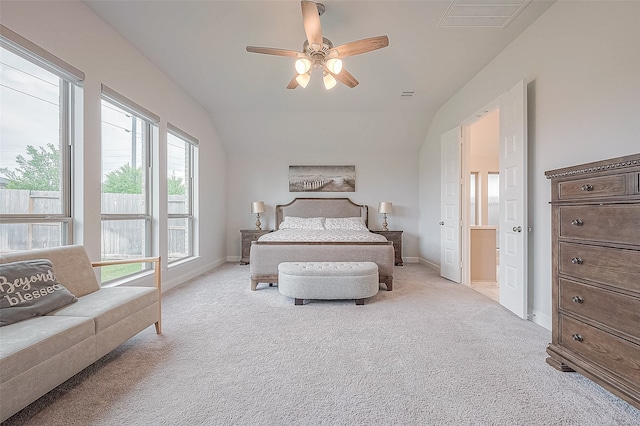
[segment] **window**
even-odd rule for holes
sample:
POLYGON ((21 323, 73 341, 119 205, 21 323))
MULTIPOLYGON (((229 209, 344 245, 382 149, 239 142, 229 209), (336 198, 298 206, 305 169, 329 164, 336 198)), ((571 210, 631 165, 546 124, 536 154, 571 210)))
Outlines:
POLYGON ((478 172, 471 172, 470 177, 470 205, 469 209, 470 215, 469 222, 471 226, 478 225, 478 216, 477 211, 479 206, 477 194, 478 194, 478 187, 479 181, 478 176, 478 172))
POLYGON ((499 226, 500 214, 500 178, 499 173, 493 172, 488 173, 488 217, 487 224, 493 226, 499 226))
POLYGON ((0 26, 0 133, 2 137, 2 153, 0 160, 0 252, 23 250, 58 246, 72 243, 71 174, 73 103, 84 77, 83 73, 3 26, 0 26))
MULTIPOLYGON (((101 217, 102 221, 101 256, 103 260, 124 259, 150 256, 152 231, 151 198, 151 150, 154 125, 159 121, 157 117, 103 85, 102 94, 102 188, 101 217)), ((101 279, 103 283, 124 277, 149 268, 150 264, 133 264, 129 265, 102 267, 101 279)))
POLYGON ((190 257, 194 255, 193 238, 194 233, 193 229, 194 225, 193 215, 194 209, 194 193, 195 169, 198 141, 174 126, 168 123, 167 147, 168 227, 168 259, 169 263, 190 257))

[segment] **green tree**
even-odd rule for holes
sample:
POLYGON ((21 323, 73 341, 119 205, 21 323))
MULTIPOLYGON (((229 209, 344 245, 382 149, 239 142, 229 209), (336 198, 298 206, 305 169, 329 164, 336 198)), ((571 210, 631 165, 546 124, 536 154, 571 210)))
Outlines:
POLYGON ((103 193, 140 194, 142 191, 142 168, 132 167, 127 163, 119 168, 107 174, 102 185, 102 189, 103 193))
POLYGON ((16 157, 16 162, 18 166, 14 171, 7 168, 0 168, 0 172, 8 179, 7 188, 10 189, 29 190, 48 191, 60 191, 60 155, 59 148, 50 143, 45 146, 41 146, 37 148, 27 144, 26 150, 27 158, 21 154, 16 157))
POLYGON ((184 195, 186 190, 181 178, 175 176, 175 172, 168 178, 168 195, 184 195))

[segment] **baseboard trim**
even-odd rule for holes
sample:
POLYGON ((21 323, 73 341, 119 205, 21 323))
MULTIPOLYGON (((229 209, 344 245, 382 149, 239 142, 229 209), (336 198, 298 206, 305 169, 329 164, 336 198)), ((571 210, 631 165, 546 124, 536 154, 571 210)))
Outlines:
POLYGON ((178 286, 185 283, 194 278, 210 270, 222 265, 227 261, 223 258, 203 265, 192 270, 192 266, 188 262, 183 265, 177 266, 175 267, 178 268, 185 267, 186 273, 167 281, 163 282, 162 286, 163 292, 178 286))
POLYGON ((424 265, 433 270, 439 273, 440 273, 440 266, 427 260, 423 258, 417 258, 419 259, 419 263, 424 265))
POLYGON ((537 324, 541 326, 550 331, 551 331, 552 327, 552 320, 551 316, 539 311, 535 310, 528 315, 528 319, 532 322, 537 324))

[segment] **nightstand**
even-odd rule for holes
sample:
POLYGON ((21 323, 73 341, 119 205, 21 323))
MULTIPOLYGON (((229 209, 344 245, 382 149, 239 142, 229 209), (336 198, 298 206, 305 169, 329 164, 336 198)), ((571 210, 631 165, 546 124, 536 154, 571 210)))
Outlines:
POLYGON ((240 264, 243 265, 249 264, 250 256, 251 242, 259 239, 263 235, 272 232, 272 230, 240 230, 241 234, 241 255, 240 264))
POLYGON ((403 231, 391 231, 375 230, 371 230, 371 232, 382 235, 389 241, 393 243, 395 254, 395 265, 399 266, 403 266, 402 251, 402 235, 403 231))

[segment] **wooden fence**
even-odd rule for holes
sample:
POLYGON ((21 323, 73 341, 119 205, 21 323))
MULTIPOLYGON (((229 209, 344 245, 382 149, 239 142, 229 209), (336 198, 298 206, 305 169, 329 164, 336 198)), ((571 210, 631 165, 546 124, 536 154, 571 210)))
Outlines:
MULTIPOLYGON (((0 223, 0 252, 58 246, 62 244, 63 224, 59 222, 44 223, 0 223)), ((137 257, 145 254, 146 236, 146 224, 144 218, 134 220, 111 220, 102 222, 102 252, 105 258, 137 257)), ((0 193, 0 214, 59 214, 62 209, 58 191, 42 191, 14 190, 1 188, 0 193)), ((105 214, 142 214, 144 210, 144 200, 142 196, 134 194, 102 194, 102 209, 105 214)), ((185 219, 169 220, 169 233, 168 250, 170 258, 186 256, 190 236, 185 219)), ((185 208, 185 195, 169 195, 168 213, 182 213, 185 208)))

